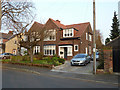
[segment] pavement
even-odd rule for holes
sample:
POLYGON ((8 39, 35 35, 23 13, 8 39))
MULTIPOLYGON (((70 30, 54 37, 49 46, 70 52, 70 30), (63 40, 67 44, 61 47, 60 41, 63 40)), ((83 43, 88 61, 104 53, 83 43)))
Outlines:
MULTIPOLYGON (((61 78, 65 78, 79 80, 87 81, 91 82, 102 83, 107 83, 113 85, 118 85, 118 84, 120 85, 118 82, 120 76, 119 75, 111 74, 113 75, 109 74, 94 75, 92 73, 88 74, 89 73, 85 74, 87 73, 83 74, 85 73, 76 73, 68 71, 70 72, 63 72, 65 71, 61 72, 56 71, 54 72, 53 70, 46 68, 39 67, 29 66, 19 65, 7 64, 3 64, 2 66, 3 70, 4 68, 9 69, 20 70, 26 72, 30 72, 35 74, 47 76, 61 78)), ((74 69, 70 70, 72 71, 76 70, 74 69)), ((80 68, 85 68, 86 67, 82 67, 80 68)), ((61 70, 63 69, 61 66, 61 70)), ((93 63, 89 64, 90 65, 93 63)), ((65 63, 64 65, 66 65, 65 63)), ((81 67, 77 67, 79 68, 81 67)), ((87 67, 86 68, 87 70, 87 67)), ((84 70, 83 71, 81 70, 83 72, 84 70)))

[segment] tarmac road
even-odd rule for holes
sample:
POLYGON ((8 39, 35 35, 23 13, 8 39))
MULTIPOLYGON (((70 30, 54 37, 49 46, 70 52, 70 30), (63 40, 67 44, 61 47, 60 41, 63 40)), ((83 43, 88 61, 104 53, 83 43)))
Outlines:
POLYGON ((11 69, 3 68, 2 77, 3 81, 2 82, 2 87, 5 88, 118 88, 118 86, 116 85, 112 85, 108 83, 104 83, 92 82, 87 80, 77 79, 72 78, 60 77, 53 77, 46 74, 46 75, 41 74, 43 73, 37 74, 29 72, 27 72, 16 70, 11 69))

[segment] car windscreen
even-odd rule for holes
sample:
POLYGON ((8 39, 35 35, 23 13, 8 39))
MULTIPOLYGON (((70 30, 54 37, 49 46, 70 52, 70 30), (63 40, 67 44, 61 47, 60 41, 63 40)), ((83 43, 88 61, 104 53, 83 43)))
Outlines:
POLYGON ((85 58, 87 56, 85 55, 79 54, 74 57, 75 58, 85 58))

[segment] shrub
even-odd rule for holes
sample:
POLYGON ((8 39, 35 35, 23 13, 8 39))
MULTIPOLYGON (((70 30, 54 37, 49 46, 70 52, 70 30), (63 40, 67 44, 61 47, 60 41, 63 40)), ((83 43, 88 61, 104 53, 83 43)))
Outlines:
POLYGON ((30 61, 30 57, 28 56, 11 56, 11 61, 30 61))
POLYGON ((60 58, 58 59, 59 63, 60 63, 64 64, 65 63, 65 59, 60 58))
POLYGON ((99 54, 99 66, 98 64, 97 69, 104 69, 104 54, 102 49, 99 54))
POLYGON ((22 61, 30 61, 30 56, 20 56, 22 57, 22 61))
POLYGON ((39 53, 33 56, 39 60, 42 60, 44 55, 41 51, 40 53, 39 53))
POLYGON ((23 57, 22 59, 22 56, 11 56, 11 61, 22 61, 23 57))
POLYGON ((53 62, 55 60, 59 62, 60 63, 64 64, 65 60, 61 58, 54 56, 56 57, 52 57, 53 62))

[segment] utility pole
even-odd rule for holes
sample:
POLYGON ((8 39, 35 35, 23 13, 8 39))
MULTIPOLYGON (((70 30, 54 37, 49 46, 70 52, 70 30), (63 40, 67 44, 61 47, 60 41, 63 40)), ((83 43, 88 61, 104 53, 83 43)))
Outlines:
POLYGON ((2 12, 1 1, 1 0, 0 1, 0 32, 1 30, 1 22, 2 12))
POLYGON ((96 29, 96 18, 95 5, 95 0, 93 0, 93 74, 96 74, 96 44, 95 40, 96 42, 95 38, 96 34, 95 36, 96 32, 95 33, 96 29))

